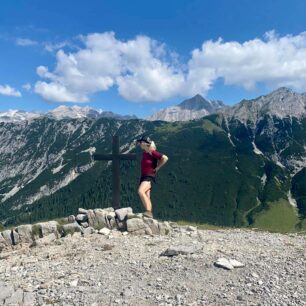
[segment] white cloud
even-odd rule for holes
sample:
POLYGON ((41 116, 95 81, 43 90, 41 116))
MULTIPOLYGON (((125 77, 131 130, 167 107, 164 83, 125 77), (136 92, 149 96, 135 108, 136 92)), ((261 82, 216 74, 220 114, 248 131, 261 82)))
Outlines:
POLYGON ((50 101, 64 102, 68 101, 73 102, 87 102, 88 100, 87 96, 85 95, 80 94, 76 92, 75 93, 70 91, 64 86, 58 83, 53 83, 55 82, 48 83, 40 81, 35 84, 35 92, 41 95, 45 100, 50 101))
POLYGON ((236 85, 241 86, 248 90, 255 88, 258 83, 263 83, 273 88, 283 86, 288 86, 297 89, 303 89, 306 85, 306 31, 296 36, 288 35, 283 37, 279 37, 272 31, 265 33, 264 40, 258 39, 254 39, 243 43, 235 42, 223 42, 221 38, 217 42, 210 41, 204 42, 201 49, 197 49, 192 52, 192 57, 189 63, 189 71, 188 78, 192 75, 193 79, 203 83, 191 82, 195 87, 199 92, 207 80, 210 84, 209 88, 217 78, 223 78, 226 85, 236 85))
POLYGON ((0 94, 10 96, 21 97, 21 93, 15 89, 8 85, 3 85, 5 86, 0 85, 0 94))
POLYGON ((39 44, 35 41, 27 38, 17 38, 16 40, 16 44, 20 46, 29 46, 35 45, 39 44))
POLYGON ((63 41, 61 42, 56 43, 48 42, 44 43, 44 49, 49 52, 53 52, 59 49, 63 48, 67 46, 72 47, 72 44, 68 41, 63 41))
POLYGON ((241 86, 248 90, 254 89, 259 82, 272 87, 288 86, 297 89, 306 88, 306 31, 295 36, 290 35, 278 37, 274 31, 266 32, 262 39, 257 38, 241 43, 236 41, 224 42, 221 38, 216 41, 205 41, 199 49, 192 50, 188 63, 180 63, 178 55, 167 49, 166 45, 158 42, 146 36, 138 36, 134 39, 126 41, 116 39, 114 32, 96 33, 79 37, 83 45, 78 51, 69 53, 59 50, 56 55, 56 67, 51 73, 46 66, 41 66, 37 68, 38 75, 45 80, 36 82, 34 90, 46 100, 65 102, 86 102, 90 100, 90 96, 101 91, 107 91, 113 86, 117 86, 119 94, 127 100, 139 102, 150 101, 161 101, 177 96, 191 96, 199 93, 204 95, 213 87, 216 80, 222 78, 225 84, 241 86))
POLYGON ((23 88, 28 91, 31 91, 32 87, 30 83, 25 83, 27 84, 22 85, 22 89, 23 88))

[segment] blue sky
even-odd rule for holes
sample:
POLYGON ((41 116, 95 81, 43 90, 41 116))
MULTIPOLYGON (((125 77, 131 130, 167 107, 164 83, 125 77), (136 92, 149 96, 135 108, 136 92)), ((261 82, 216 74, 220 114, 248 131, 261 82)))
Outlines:
POLYGON ((121 114, 133 114, 143 117, 199 93, 210 99, 219 99, 230 105, 236 103, 245 98, 250 99, 269 92, 281 86, 287 86, 299 92, 306 92, 306 2, 302 0, 285 1, 281 0, 252 1, 248 0, 197 1, 193 0, 156 1, 103 1, 55 0, 51 1, 25 0, 1 1, 0 18, 0 111, 15 109, 30 111, 47 111, 62 105, 88 106, 121 114))

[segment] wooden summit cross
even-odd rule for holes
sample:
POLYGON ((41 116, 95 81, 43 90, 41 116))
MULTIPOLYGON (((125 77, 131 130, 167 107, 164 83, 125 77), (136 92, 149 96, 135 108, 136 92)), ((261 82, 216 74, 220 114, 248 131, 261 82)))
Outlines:
POLYGON ((112 204, 114 209, 118 209, 120 206, 120 160, 136 160, 136 154, 134 153, 122 154, 119 153, 119 136, 113 136, 112 145, 112 154, 94 154, 93 156, 94 160, 99 160, 97 161, 106 160, 112 160, 112 204))

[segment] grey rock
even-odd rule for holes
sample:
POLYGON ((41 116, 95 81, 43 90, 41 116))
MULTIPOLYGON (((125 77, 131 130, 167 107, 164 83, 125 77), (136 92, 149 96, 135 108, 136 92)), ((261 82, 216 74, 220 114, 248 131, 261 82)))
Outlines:
POLYGON ((4 239, 8 245, 13 245, 12 235, 12 231, 10 230, 6 230, 1 233, 4 239))
POLYGON ((83 236, 87 236, 92 234, 96 232, 95 231, 94 228, 90 227, 86 227, 88 228, 84 228, 83 231, 83 236))
POLYGON ((127 222, 127 231, 130 232, 131 232, 143 229, 143 230, 147 227, 143 220, 142 219, 134 218, 132 219, 128 219, 127 222))
POLYGON ((149 218, 145 218, 144 221, 144 223, 148 225, 151 230, 151 232, 153 235, 157 235, 160 234, 159 229, 159 225, 157 220, 149 218))
POLYGON ((108 219, 114 219, 116 217, 116 213, 113 211, 112 211, 108 213, 107 216, 108 219))
POLYGON ((20 240, 23 244, 23 242, 27 243, 31 243, 33 240, 32 225, 28 224, 24 224, 26 225, 21 225, 17 227, 16 226, 16 230, 19 235, 20 240))
POLYGON ((111 230, 105 227, 99 230, 99 234, 105 235, 109 235, 111 232, 111 230))
POLYGON ((70 223, 74 223, 75 221, 75 216, 74 215, 70 215, 69 217, 68 215, 68 222, 70 223))
POLYGON ((114 212, 114 208, 113 207, 109 207, 107 208, 103 208, 104 211, 110 213, 110 212, 114 212))
POLYGON ((195 253, 200 251, 202 247, 192 244, 188 245, 182 245, 172 246, 168 248, 163 252, 159 255, 162 256, 176 256, 180 254, 182 255, 186 255, 195 253))
POLYGON ((83 230, 81 226, 76 222, 75 223, 71 223, 63 225, 63 229, 64 235, 68 234, 69 233, 73 234, 75 232, 83 232, 83 230))
POLYGON ((81 208, 79 208, 78 211, 79 214, 88 214, 88 210, 81 208))
POLYGON ((197 228, 193 226, 190 226, 190 225, 186 227, 186 230, 189 231, 197 231, 197 228))
POLYGON ((41 238, 35 240, 37 246, 38 245, 48 245, 55 241, 57 239, 57 235, 56 235, 53 233, 50 234, 41 238))
POLYGON ((83 222, 79 224, 84 228, 88 228, 89 226, 88 222, 83 222))
POLYGON ((168 222, 164 221, 165 222, 160 222, 158 223, 159 229, 159 233, 162 235, 168 235, 171 231, 172 229, 168 222))
POLYGON ((116 220, 117 228, 118 230, 122 231, 126 231, 127 229, 127 224, 126 222, 122 222, 117 219, 114 220, 116 220))
POLYGON ((110 219, 109 222, 111 230, 112 229, 117 229, 117 224, 115 219, 110 219))
POLYGON ((245 267, 244 266, 246 265, 234 259, 229 259, 229 263, 235 268, 245 267))
POLYGON ((120 221, 126 220, 125 219, 128 213, 133 213, 133 212, 131 207, 125 207, 127 208, 122 208, 115 210, 116 215, 119 220, 120 221))
POLYGON ((224 258, 219 258, 214 264, 215 266, 223 268, 229 270, 233 270, 234 268, 232 264, 230 263, 228 259, 224 258))
POLYGON ((58 227, 58 222, 54 221, 47 221, 49 222, 45 222, 34 224, 40 227, 41 233, 43 237, 48 235, 52 233, 54 233, 56 235, 58 234, 57 225, 58 227))
POLYGON ((107 215, 105 215, 105 222, 106 224, 108 229, 111 229, 111 226, 109 218, 108 219, 107 215))
POLYGON ((142 219, 142 215, 132 213, 128 213, 127 215, 127 219, 138 218, 142 219))
POLYGON ((140 229, 130 232, 130 234, 137 235, 142 235, 140 236, 145 235, 146 235, 146 229, 144 228, 142 229, 140 229))
POLYGON ((97 209, 93 210, 88 210, 88 220, 89 226, 100 229, 104 227, 108 227, 108 225, 106 221, 107 212, 106 212, 101 209, 97 209))
POLYGON ((85 222, 89 219, 88 218, 87 214, 78 214, 76 217, 76 221, 81 222, 85 222))

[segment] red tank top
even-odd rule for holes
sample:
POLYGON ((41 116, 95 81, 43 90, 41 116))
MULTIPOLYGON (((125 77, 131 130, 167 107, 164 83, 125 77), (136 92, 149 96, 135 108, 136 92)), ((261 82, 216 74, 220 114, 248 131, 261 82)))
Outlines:
POLYGON ((145 176, 147 175, 151 176, 155 176, 155 174, 153 170, 156 168, 157 164, 157 160, 160 160, 162 156, 163 155, 159 152, 155 150, 154 149, 151 153, 143 152, 143 154, 141 162, 141 176, 145 176))

